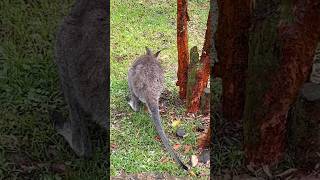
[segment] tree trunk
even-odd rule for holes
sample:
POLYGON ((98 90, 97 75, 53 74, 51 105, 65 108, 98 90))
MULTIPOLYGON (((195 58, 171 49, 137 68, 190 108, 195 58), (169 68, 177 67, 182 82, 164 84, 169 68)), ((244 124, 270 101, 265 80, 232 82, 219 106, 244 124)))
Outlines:
POLYGON ((216 35, 216 47, 219 64, 216 68, 218 68, 221 74, 223 90, 222 98, 223 118, 230 120, 239 120, 242 118, 243 112, 245 92, 245 83, 248 55, 248 31, 250 23, 250 0, 218 0, 219 11, 218 24, 216 35))
POLYGON ((188 3, 187 0, 177 0, 177 38, 178 58, 178 73, 177 71, 178 80, 176 84, 180 88, 179 93, 179 95, 181 99, 185 99, 186 98, 187 84, 187 77, 189 60, 188 43, 188 37, 187 22, 189 19, 188 15, 187 8, 188 3))
POLYGON ((294 159, 296 166, 305 168, 309 169, 313 169, 316 164, 320 162, 320 157, 318 153, 320 152, 320 88, 320 84, 310 83, 306 83, 301 90, 301 92, 297 102, 294 107, 291 111, 289 121, 288 119, 289 129, 289 138, 288 142, 290 148, 289 153, 294 159))
POLYGON ((189 112, 194 113, 199 111, 200 105, 200 98, 203 94, 204 89, 207 87, 208 82, 210 74, 210 57, 211 51, 213 47, 213 26, 212 22, 213 10, 214 9, 210 8, 208 17, 206 34, 201 56, 200 61, 200 65, 196 73, 196 82, 192 89, 192 93, 191 100, 189 106, 187 106, 187 112, 189 112))
POLYGON ((317 0, 305 0, 301 1, 289 0, 282 1, 278 0, 260 0, 255 3, 253 26, 250 36, 249 49, 250 47, 249 58, 248 75, 246 93, 246 101, 244 119, 244 131, 245 155, 246 163, 253 166, 270 165, 277 164, 283 157, 284 153, 287 116, 289 108, 295 101, 299 90, 307 78, 309 72, 313 62, 313 58, 320 33, 320 2, 317 0))
POLYGON ((188 108, 193 106, 192 98, 194 88, 197 82, 197 72, 201 64, 199 59, 199 55, 198 51, 197 46, 195 46, 191 48, 190 53, 190 62, 188 66, 188 76, 187 87, 187 91, 186 100, 187 98, 186 104, 188 108))

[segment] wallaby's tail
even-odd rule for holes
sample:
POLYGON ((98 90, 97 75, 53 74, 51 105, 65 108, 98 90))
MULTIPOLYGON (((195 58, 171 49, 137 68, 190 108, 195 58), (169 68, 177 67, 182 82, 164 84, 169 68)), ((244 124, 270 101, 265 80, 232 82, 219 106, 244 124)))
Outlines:
POLYGON ((159 108, 158 103, 154 103, 150 102, 147 101, 147 105, 151 114, 153 120, 157 131, 164 145, 167 150, 178 164, 185 170, 188 171, 188 167, 183 163, 175 153, 172 147, 170 146, 169 141, 162 127, 162 125, 159 112, 159 108))

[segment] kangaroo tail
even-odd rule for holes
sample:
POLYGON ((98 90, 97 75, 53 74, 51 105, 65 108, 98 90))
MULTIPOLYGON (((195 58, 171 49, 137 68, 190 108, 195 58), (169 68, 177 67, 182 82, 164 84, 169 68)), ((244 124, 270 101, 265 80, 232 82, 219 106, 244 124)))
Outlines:
POLYGON ((169 141, 162 127, 162 125, 159 112, 159 108, 158 103, 152 103, 147 101, 147 104, 149 111, 150 112, 155 125, 157 131, 165 147, 170 154, 174 159, 183 169, 187 171, 189 170, 187 166, 182 162, 176 154, 171 146, 170 147, 169 141))

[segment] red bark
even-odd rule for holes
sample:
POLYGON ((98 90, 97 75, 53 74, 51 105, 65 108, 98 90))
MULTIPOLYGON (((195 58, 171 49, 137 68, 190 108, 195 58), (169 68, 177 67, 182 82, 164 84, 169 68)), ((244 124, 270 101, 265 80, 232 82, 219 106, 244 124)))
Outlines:
POLYGON ((187 0, 177 0, 177 38, 178 58, 178 70, 177 74, 178 80, 176 84, 180 88, 179 93, 181 99, 185 99, 186 98, 187 86, 187 78, 189 59, 188 39, 188 35, 187 22, 189 19, 188 15, 187 10, 188 3, 187 0))
POLYGON ((220 66, 219 70, 221 73, 223 93, 222 96, 222 108, 224 118, 230 120, 239 120, 242 118, 244 106, 245 88, 245 82, 248 58, 248 31, 250 24, 250 0, 218 0, 219 14, 218 21, 218 25, 216 33, 216 47, 218 59, 220 66))
POLYGON ((305 81, 312 66, 313 58, 320 35, 320 2, 317 0, 305 0, 301 1, 293 0, 292 11, 294 17, 292 22, 284 22, 288 19, 280 19, 278 27, 278 39, 280 46, 279 65, 273 74, 269 75, 270 79, 268 81, 270 84, 261 99, 261 107, 253 113, 251 119, 258 124, 258 140, 256 144, 245 144, 246 162, 256 165, 262 165, 266 164, 271 165, 277 164, 283 158, 285 146, 285 139, 287 116, 289 108, 294 102, 302 85, 305 81))
POLYGON ((192 95, 191 102, 189 107, 187 107, 187 112, 194 113, 199 111, 200 105, 200 97, 204 94, 204 90, 207 86, 208 81, 210 74, 210 52, 213 47, 212 48, 213 35, 212 28, 213 30, 212 19, 213 13, 211 9, 210 9, 207 22, 207 27, 205 36, 205 40, 200 61, 202 65, 202 67, 196 71, 196 83, 192 90, 192 95))

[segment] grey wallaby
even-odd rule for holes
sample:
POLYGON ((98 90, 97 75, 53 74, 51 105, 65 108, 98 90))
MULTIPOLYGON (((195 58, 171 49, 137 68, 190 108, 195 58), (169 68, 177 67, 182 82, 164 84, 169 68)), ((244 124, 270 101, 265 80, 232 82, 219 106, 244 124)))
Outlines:
POLYGON ((150 49, 146 48, 146 54, 141 56, 136 59, 132 66, 129 70, 128 75, 128 82, 130 94, 131 95, 130 99, 129 104, 134 111, 139 111, 141 103, 142 102, 146 104, 148 108, 150 114, 154 122, 157 131, 165 147, 174 159, 184 170, 188 170, 188 168, 179 158, 175 153, 171 146, 170 147, 169 141, 163 129, 161 122, 159 111, 159 99, 162 92, 164 88, 164 74, 159 62, 158 59, 160 51, 155 54, 152 53, 150 49))
POLYGON ((78 156, 89 157, 92 155, 92 146, 88 129, 88 123, 94 122, 102 126, 103 128, 108 129, 109 115, 108 109, 109 105, 109 60, 107 52, 109 42, 107 38, 109 38, 109 4, 104 0, 77 0, 69 15, 65 17, 58 31, 55 49, 55 62, 58 68, 58 72, 63 93, 69 108, 69 120, 63 119, 62 115, 55 111, 51 113, 51 117, 54 122, 57 132, 63 136, 78 156))

